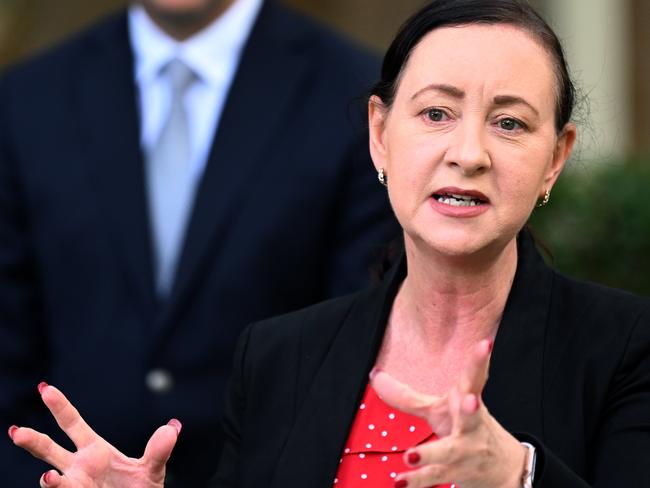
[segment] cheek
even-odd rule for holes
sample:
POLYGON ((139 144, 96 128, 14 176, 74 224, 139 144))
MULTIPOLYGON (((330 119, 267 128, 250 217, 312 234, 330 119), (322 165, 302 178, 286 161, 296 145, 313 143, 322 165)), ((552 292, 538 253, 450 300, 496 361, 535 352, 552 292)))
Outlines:
POLYGON ((396 179, 412 188, 428 185, 435 165, 440 160, 441 150, 441 142, 430 136, 422 136, 414 135, 405 130, 393 132, 387 140, 387 168, 396 179))
POLYGON ((394 208, 398 214, 403 213, 412 214, 428 195, 435 166, 438 156, 439 150, 430 140, 404 137, 399 138, 395 137, 389 141, 387 156, 387 173, 389 177, 389 195, 394 208))
POLYGON ((494 167, 498 184, 498 193, 502 199, 524 212, 528 212, 535 204, 539 195, 543 190, 544 179, 550 167, 552 156, 547 150, 539 150, 534 147, 529 147, 524 151, 518 154, 513 154, 500 165, 494 167))

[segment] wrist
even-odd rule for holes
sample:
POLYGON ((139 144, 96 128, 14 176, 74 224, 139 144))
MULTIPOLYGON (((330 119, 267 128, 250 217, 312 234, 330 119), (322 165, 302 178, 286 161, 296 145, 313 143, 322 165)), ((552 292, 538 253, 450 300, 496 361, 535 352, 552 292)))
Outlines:
POLYGON ((500 486, 510 488, 526 488, 524 484, 524 480, 527 473, 526 469, 528 462, 528 449, 524 444, 517 441, 517 445, 516 451, 512 451, 509 457, 511 461, 512 468, 508 470, 509 475, 506 483, 500 486))

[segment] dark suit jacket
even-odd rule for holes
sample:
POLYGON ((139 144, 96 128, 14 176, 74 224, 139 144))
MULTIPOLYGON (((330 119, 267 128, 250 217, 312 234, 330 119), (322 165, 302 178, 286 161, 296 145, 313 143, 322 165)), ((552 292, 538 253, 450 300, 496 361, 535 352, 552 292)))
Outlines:
MULTIPOLYGON (((262 9, 245 49, 225 106, 194 207, 172 295, 166 303, 158 303, 154 291, 152 256, 131 49, 124 12, 107 20, 56 49, 10 71, 0 78, 0 425, 31 425, 61 439, 35 391, 41 379, 61 387, 100 434, 130 455, 139 456, 152 430, 174 416, 185 426, 170 465, 170 479, 182 479, 181 486, 199 487, 210 475, 221 444, 218 434, 225 385, 235 343, 245 324, 360 288, 368 279, 367 267, 371 255, 392 234, 394 223, 383 188, 378 183, 367 152, 367 135, 355 103, 378 74, 378 60, 311 22, 268 2, 262 9), (151 370, 165 370, 174 384, 167 392, 151 391, 144 379, 151 370)), ((0 478, 17 486, 33 486, 44 467, 35 468, 31 457, 4 441, 0 443, 0 478)))
MULTIPOLYGON (((520 236, 518 269, 495 342, 488 381, 483 396, 486 406, 501 424, 520 439, 530 441, 539 448, 535 486, 547 488, 650 487, 650 301, 621 292, 568 279, 546 267, 528 235, 520 236)), ((331 488, 346 438, 380 346, 392 303, 406 272, 403 261, 381 285, 363 292, 324 303, 249 327, 239 341, 225 413, 226 444, 213 487, 264 488, 331 488)))

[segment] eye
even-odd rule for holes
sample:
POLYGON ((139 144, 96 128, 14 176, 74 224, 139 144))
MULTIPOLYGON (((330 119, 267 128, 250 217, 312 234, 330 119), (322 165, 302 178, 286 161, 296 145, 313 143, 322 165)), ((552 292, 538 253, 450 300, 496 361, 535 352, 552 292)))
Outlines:
POLYGON ((425 117, 430 121, 435 122, 440 122, 448 119, 448 115, 444 110, 436 108, 425 109, 424 113, 425 117))
POLYGON ((523 124, 514 118, 506 117, 498 121, 498 125, 500 129, 507 131, 512 131, 524 128, 523 124))

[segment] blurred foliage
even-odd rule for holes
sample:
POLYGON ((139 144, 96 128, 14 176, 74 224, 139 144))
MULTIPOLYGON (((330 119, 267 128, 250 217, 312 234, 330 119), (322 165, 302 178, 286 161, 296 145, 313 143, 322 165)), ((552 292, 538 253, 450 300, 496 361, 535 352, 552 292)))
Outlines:
POLYGON ((536 235, 552 254, 550 261, 556 269, 575 278, 584 279, 650 296, 650 161, 635 161, 625 163, 597 165, 573 170, 562 175, 555 187, 548 205, 534 211, 530 223, 536 235))

